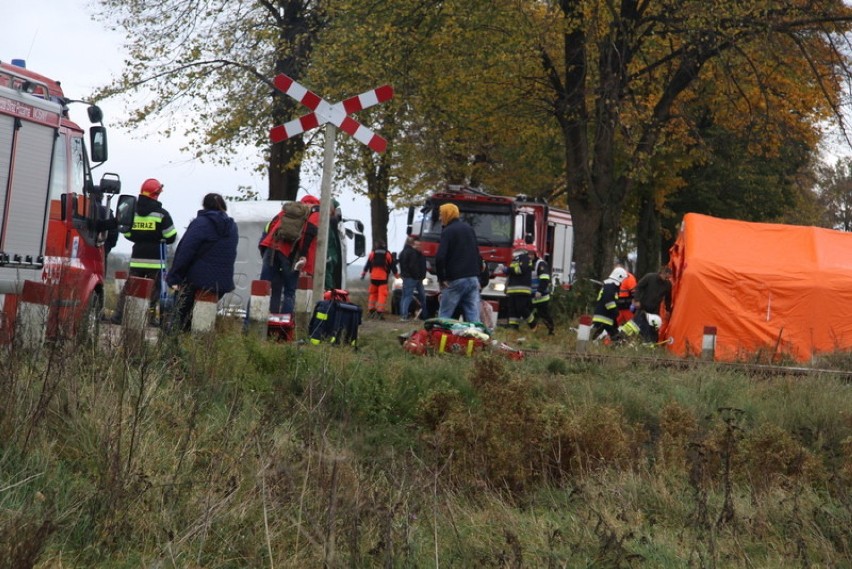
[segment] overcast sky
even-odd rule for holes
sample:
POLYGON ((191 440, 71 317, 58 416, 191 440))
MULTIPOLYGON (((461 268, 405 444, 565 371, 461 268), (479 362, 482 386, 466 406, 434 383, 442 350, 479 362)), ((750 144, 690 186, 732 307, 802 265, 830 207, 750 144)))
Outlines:
MULTIPOLYGON (((2 31, 0 35, 0 60, 7 62, 14 58, 25 59, 29 69, 61 82, 66 96, 72 98, 84 97, 119 73, 123 59, 121 37, 91 19, 92 9, 88 0, 16 0, 5 5, 2 12, 2 31)), ((227 195, 236 195, 238 186, 250 186, 265 198, 268 194, 267 178, 254 173, 248 169, 240 170, 212 164, 203 164, 178 151, 185 142, 179 138, 164 139, 156 135, 145 137, 116 128, 126 110, 116 102, 109 101, 99 103, 104 112, 104 123, 109 129, 110 160, 95 172, 97 180, 103 172, 116 172, 122 179, 122 193, 137 194, 142 181, 150 177, 158 178, 166 187, 160 199, 172 215, 180 233, 195 215, 205 194, 212 191, 227 195)), ((365 231, 370 247, 369 204, 366 198, 335 190, 346 217, 362 219, 367 227, 365 231)), ((393 214, 388 233, 391 250, 401 250, 404 239, 405 214, 400 211, 393 214)), ((71 109, 72 118, 86 129, 89 125, 83 105, 73 105, 71 109)), ((320 196, 320 181, 303 178, 303 190, 320 196)), ((121 237, 116 251, 129 253, 131 244, 121 237)))

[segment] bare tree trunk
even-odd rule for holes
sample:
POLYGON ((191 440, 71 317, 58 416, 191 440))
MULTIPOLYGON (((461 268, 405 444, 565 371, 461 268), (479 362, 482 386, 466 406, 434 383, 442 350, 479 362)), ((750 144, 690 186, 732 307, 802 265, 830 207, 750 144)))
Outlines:
MULTIPOLYGON (((322 19, 302 0, 279 0, 269 5, 275 15, 279 32, 278 41, 278 57, 275 62, 275 73, 283 73, 297 81, 302 77, 309 61, 316 35, 319 30, 317 26, 322 19)), ((305 143, 302 135, 271 146, 269 168, 269 200, 296 200, 299 191, 300 183, 301 162, 305 147, 305 143)), ((299 104, 283 93, 273 92, 274 101, 272 114, 273 124, 283 124, 295 117, 299 110, 299 104)))
POLYGON ((268 173, 269 179, 269 200, 296 200, 300 184, 300 178, 301 162, 294 159, 301 155, 304 149, 304 142, 301 136, 287 141, 273 145, 270 152, 270 156, 268 173))
POLYGON ((367 195, 370 202, 372 244, 381 241, 387 244, 387 230, 389 222, 389 213, 388 200, 390 185, 390 167, 388 153, 377 154, 365 147, 363 151, 367 182, 367 195))
POLYGON ((655 200, 650 189, 646 189, 640 199, 640 208, 636 231, 637 235, 637 261, 635 269, 638 278, 649 272, 655 272, 660 268, 662 247, 661 238, 661 220, 660 213, 657 209, 655 200))

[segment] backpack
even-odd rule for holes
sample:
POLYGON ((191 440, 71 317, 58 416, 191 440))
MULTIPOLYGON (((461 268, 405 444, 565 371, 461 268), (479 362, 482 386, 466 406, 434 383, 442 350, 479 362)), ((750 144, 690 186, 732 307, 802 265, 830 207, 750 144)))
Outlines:
POLYGON ((375 249, 373 253, 372 264, 372 269, 383 269, 388 273, 388 251, 384 249, 375 249))
POLYGON ((311 344, 318 345, 324 342, 341 345, 349 345, 357 348, 358 329, 362 321, 362 308, 358 305, 338 300, 320 300, 315 306, 308 327, 309 337, 311 344))
POLYGON ((286 204, 278 218, 278 225, 274 232, 273 237, 274 241, 293 243, 299 240, 303 234, 304 228, 310 215, 315 211, 312 205, 299 202, 292 202, 286 204))

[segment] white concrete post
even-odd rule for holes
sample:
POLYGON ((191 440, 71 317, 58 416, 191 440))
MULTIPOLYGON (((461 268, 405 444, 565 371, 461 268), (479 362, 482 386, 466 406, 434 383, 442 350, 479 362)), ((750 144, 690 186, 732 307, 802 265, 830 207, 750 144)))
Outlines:
POLYGON ((204 291, 197 291, 195 294, 195 301, 193 309, 191 326, 192 332, 209 332, 214 330, 218 307, 218 297, 215 293, 204 291))
POLYGON ((579 319, 579 324, 577 334, 576 351, 582 353, 586 351, 590 337, 592 325, 592 317, 589 315, 581 315, 579 319))
POLYGON ((128 271, 115 271, 114 276, 114 281, 117 294, 120 295, 125 285, 128 275, 128 271))
POLYGON ((249 333, 265 339, 268 331, 269 310, 271 291, 271 282, 264 280, 253 280, 251 284, 251 288, 248 317, 248 325, 249 333))
POLYGON ((153 291, 154 283, 152 279, 131 276, 126 281, 125 305, 122 317, 122 324, 125 328, 142 333, 146 326, 149 314, 150 298, 153 291))
POLYGON ((702 340, 702 358, 706 360, 714 360, 716 343, 717 329, 715 326, 705 326, 704 328, 702 340))

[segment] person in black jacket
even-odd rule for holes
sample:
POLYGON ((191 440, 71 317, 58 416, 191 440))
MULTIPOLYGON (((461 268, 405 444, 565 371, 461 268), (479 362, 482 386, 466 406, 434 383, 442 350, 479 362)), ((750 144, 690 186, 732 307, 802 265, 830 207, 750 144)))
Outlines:
POLYGON ((423 281, 426 276, 427 267, 425 258, 421 251, 414 237, 408 236, 403 249, 399 255, 398 260, 400 272, 403 282, 402 294, 400 305, 401 322, 409 320, 409 311, 415 290, 421 308, 419 317, 424 320, 429 318, 423 281))
POLYGON ((479 322, 480 304, 480 290, 478 277, 481 269, 481 263, 476 234, 470 225, 459 219, 460 212, 456 204, 446 203, 439 207, 440 220, 443 226, 438 250, 435 259, 437 276, 441 287, 441 294, 439 314, 443 318, 452 318, 456 308, 460 306, 465 322, 479 322))
POLYGON ((550 304, 552 288, 550 268, 546 260, 538 257, 538 253, 534 246, 529 250, 534 259, 534 265, 532 283, 532 313, 528 321, 529 327, 535 329, 539 321, 543 321, 547 329, 549 335, 553 335, 555 330, 554 322, 550 312, 550 304))
POLYGON ((661 313, 661 308, 664 304, 667 314, 672 313, 672 286, 671 279, 672 273, 669 267, 663 266, 658 273, 648 273, 641 278, 637 284, 633 301, 633 309, 635 314, 632 320, 626 323, 623 327, 628 334, 639 334, 644 341, 657 343, 659 328, 652 325, 650 321, 662 322, 661 313))
POLYGON ((530 254, 530 247, 521 240, 516 240, 513 249, 513 259, 506 271, 507 276, 506 285, 506 293, 508 305, 508 324, 511 329, 518 330, 521 323, 527 321, 531 308, 530 303, 532 291, 532 275, 534 262, 530 254))
POLYGON ((215 293, 220 300, 228 292, 234 290, 234 265, 237 253, 238 229, 233 219, 227 215, 227 206, 221 195, 214 193, 205 195, 202 203, 203 208, 189 225, 186 232, 177 247, 171 268, 166 279, 168 285, 179 289, 175 310, 175 325, 178 330, 188 331, 191 327, 192 314, 196 292, 202 291, 215 293))
MULTIPOLYGON (((129 268, 129 276, 152 279, 154 284, 149 302, 150 304, 149 315, 155 314, 157 300, 160 294, 162 273, 165 259, 161 259, 161 243, 170 244, 177 240, 177 231, 170 215, 158 199, 163 190, 163 184, 155 179, 151 178, 144 181, 140 189, 140 194, 137 199, 134 221, 130 230, 122 235, 133 243, 129 268)), ((126 295, 122 289, 115 314, 112 318, 113 323, 121 323, 126 295)))

